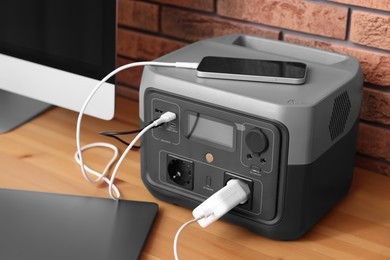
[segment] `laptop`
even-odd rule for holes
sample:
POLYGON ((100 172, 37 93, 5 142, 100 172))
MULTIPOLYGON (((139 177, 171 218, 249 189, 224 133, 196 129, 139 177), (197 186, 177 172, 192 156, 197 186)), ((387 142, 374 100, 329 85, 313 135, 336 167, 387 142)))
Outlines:
POLYGON ((86 259, 103 260, 112 259, 121 260, 138 259, 153 223, 158 210, 158 205, 154 203, 122 200, 116 202, 110 199, 55 194, 7 189, 0 189, 0 259, 15 260, 71 260, 86 259))

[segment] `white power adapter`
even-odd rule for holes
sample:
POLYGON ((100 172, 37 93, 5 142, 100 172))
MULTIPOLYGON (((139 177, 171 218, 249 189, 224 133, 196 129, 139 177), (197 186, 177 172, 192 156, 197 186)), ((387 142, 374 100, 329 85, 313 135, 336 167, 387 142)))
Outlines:
POLYGON ((243 204, 247 201, 250 194, 250 189, 246 183, 238 179, 232 179, 227 182, 226 186, 221 189, 215 193, 200 205, 194 209, 192 213, 195 219, 199 218, 203 216, 203 218, 199 219, 198 222, 201 227, 206 227, 221 217, 236 206, 240 204, 243 204))

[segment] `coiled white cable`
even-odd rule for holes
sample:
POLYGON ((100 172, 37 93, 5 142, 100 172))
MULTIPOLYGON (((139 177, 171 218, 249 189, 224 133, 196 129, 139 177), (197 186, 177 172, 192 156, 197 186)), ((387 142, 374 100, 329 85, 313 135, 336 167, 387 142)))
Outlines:
MULTIPOLYGON (((120 196, 119 190, 113 183, 114 180, 119 167, 123 160, 134 144, 145 132, 152 128, 157 120, 148 126, 138 134, 127 148, 115 166, 113 173, 110 179, 107 178, 108 170, 113 164, 117 157, 117 148, 113 148, 111 144, 94 143, 85 147, 81 147, 80 140, 80 132, 82 119, 85 111, 89 103, 95 94, 106 81, 117 73, 126 69, 138 66, 147 66, 145 65, 172 67, 196 69, 198 67, 198 63, 174 62, 160 62, 146 61, 144 62, 137 62, 124 65, 114 70, 105 77, 96 85, 87 98, 79 112, 76 129, 76 142, 77 150, 75 156, 76 160, 80 165, 82 174, 87 181, 93 183, 97 183, 103 180, 109 184, 109 193, 112 199, 117 200, 120 196), (101 173, 94 170, 85 165, 82 153, 83 150, 92 148, 95 147, 103 147, 113 149, 114 155, 110 162, 106 166, 105 170, 101 173), (88 172, 98 177, 94 180, 88 176, 87 172, 88 172), (114 189, 116 196, 113 194, 112 189, 114 189)), ((159 120, 159 124, 164 123, 159 120)))
MULTIPOLYGON (((85 171, 96 176, 98 178, 91 181, 94 183, 98 183, 102 180, 106 182, 109 186, 111 181, 106 176, 109 170, 117 158, 119 153, 117 147, 111 144, 102 142, 97 142, 95 143, 89 144, 82 147, 81 148, 81 152, 82 152, 89 149, 99 147, 105 147, 111 149, 114 153, 111 159, 103 171, 104 172, 99 172, 91 168, 86 165, 84 165, 85 169, 85 171)), ((79 154, 77 151, 74 156, 75 160, 79 165, 80 163, 80 159, 79 154)), ((113 188, 118 197, 120 197, 120 193, 118 189, 115 185, 112 185, 112 190, 113 188)))

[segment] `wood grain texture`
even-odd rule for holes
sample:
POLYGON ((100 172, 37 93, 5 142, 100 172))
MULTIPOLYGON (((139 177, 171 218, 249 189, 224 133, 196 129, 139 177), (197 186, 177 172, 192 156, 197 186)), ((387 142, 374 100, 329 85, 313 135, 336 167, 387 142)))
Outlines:
MULTIPOLYGON (((390 259, 390 178, 356 168, 353 184, 348 196, 320 221, 309 233, 299 240, 286 242, 270 240, 252 233, 244 228, 222 221, 218 221, 204 230, 196 224, 186 228, 180 239, 179 252, 181 259, 390 259)), ((83 180, 78 165, 72 160, 75 149, 74 132, 77 113, 56 108, 15 131, 0 136, 0 187, 7 188, 102 197, 108 197, 105 185, 93 185, 83 180)), ((120 169, 117 183, 124 199, 158 202, 160 208, 155 224, 143 252, 141 259, 173 259, 172 245, 175 234, 180 225, 192 217, 190 210, 160 201, 153 197, 142 184, 140 177, 139 152, 131 152, 120 169)), ((107 122, 87 117, 82 126, 82 144, 98 141, 112 141, 104 137, 100 137, 97 133, 104 130, 126 130, 138 127, 138 103, 119 99, 115 120, 107 122)), ((101 169, 110 156, 110 151, 100 150, 88 152, 86 156, 87 164, 101 169)), ((126 148, 121 146, 122 151, 126 148)))

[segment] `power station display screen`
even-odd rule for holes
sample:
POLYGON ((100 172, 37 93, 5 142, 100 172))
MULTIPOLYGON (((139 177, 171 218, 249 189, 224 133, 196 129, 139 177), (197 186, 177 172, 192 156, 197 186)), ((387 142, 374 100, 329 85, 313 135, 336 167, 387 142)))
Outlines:
POLYGON ((235 129, 233 125, 228 122, 208 116, 193 112, 189 112, 187 115, 188 126, 187 131, 187 138, 194 138, 203 141, 207 143, 211 143, 215 144, 232 149, 234 148, 234 137, 235 129))

